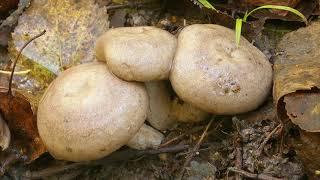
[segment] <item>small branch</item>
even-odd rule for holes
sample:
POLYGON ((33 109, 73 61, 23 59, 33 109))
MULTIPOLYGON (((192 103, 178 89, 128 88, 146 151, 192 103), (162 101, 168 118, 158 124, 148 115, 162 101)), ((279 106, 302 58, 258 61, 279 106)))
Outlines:
POLYGON ((284 180, 284 178, 278 178, 270 176, 266 174, 256 174, 252 173, 239 169, 233 167, 229 167, 231 168, 228 168, 228 172, 229 171, 240 174, 245 177, 254 179, 263 180, 284 180))
MULTIPOLYGON (((237 134, 235 142, 235 147, 236 157, 235 164, 236 168, 241 169, 242 169, 243 163, 243 154, 242 139, 240 125, 239 125, 240 123, 238 119, 234 119, 233 122, 235 124, 237 132, 237 134)), ((239 173, 236 177, 236 180, 241 180, 242 178, 240 174, 239 173)))
POLYGON ((63 172, 69 170, 78 168, 84 166, 89 165, 89 163, 74 163, 70 164, 61 166, 50 167, 39 171, 30 172, 32 171, 27 171, 24 177, 29 178, 41 178, 51 176, 55 174, 63 172))
POLYGON ((120 5, 111 5, 106 7, 107 10, 112 10, 124 8, 130 8, 134 7, 133 4, 122 4, 120 5))
POLYGON ((17 62, 21 54, 25 47, 29 44, 34 40, 45 34, 46 30, 43 30, 42 32, 32 38, 23 45, 18 54, 15 60, 14 61, 12 70, 9 81, 8 96, 12 96, 12 82, 15 69, 17 62))
POLYGON ((120 9, 129 8, 141 8, 148 4, 151 4, 149 3, 128 3, 126 4, 112 5, 106 6, 107 11, 112 10, 120 9))
POLYGON ((164 143, 163 143, 158 147, 164 147, 171 144, 176 141, 180 139, 189 134, 191 134, 197 132, 205 127, 201 126, 198 126, 192 129, 188 132, 184 133, 173 138, 164 143))
POLYGON ((76 169, 82 167, 88 166, 105 165, 110 165, 111 163, 127 161, 131 159, 133 159, 146 155, 154 155, 164 153, 173 153, 182 151, 186 150, 191 146, 187 145, 176 145, 174 146, 156 149, 143 150, 139 150, 127 149, 121 151, 117 151, 104 158, 95 161, 87 162, 74 163, 60 166, 50 167, 37 171, 28 171, 24 176, 27 178, 41 178, 51 176, 55 174, 61 173, 65 171, 70 170, 76 169))
POLYGON ((276 132, 278 132, 278 130, 282 128, 282 125, 280 124, 274 128, 268 135, 260 145, 256 152, 256 155, 259 157, 262 153, 263 149, 267 143, 276 132))
MULTIPOLYGON (((22 71, 14 72, 14 75, 22 75, 27 74, 32 70, 29 69, 27 70, 22 71)), ((11 75, 12 71, 8 71, 0 70, 0 74, 11 75)))
POLYGON ((178 175, 177 179, 181 180, 183 176, 185 171, 185 167, 189 165, 190 161, 191 161, 195 154, 199 149, 202 142, 207 134, 208 130, 209 129, 211 125, 214 120, 214 118, 211 118, 211 119, 207 125, 200 138, 197 143, 193 148, 191 152, 187 157, 185 163, 184 163, 180 172, 178 175))

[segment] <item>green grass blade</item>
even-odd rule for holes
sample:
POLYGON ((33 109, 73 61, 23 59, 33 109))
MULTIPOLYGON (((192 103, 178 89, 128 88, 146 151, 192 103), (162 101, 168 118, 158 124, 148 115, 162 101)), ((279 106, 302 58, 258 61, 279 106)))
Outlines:
POLYGON ((217 11, 218 10, 213 7, 215 6, 213 6, 206 0, 198 0, 199 4, 200 3, 205 7, 209 9, 217 11))
POLYGON ((236 45, 239 46, 241 35, 242 27, 242 23, 243 23, 242 19, 238 18, 236 20, 236 25, 235 29, 236 33, 236 45))
POLYGON ((243 19, 244 22, 246 22, 247 18, 248 17, 254 12, 261 9, 273 9, 289 11, 289 12, 293 13, 298 16, 307 24, 308 24, 308 22, 305 16, 297 10, 290 7, 285 6, 271 5, 265 5, 254 9, 248 13, 246 13, 243 19))

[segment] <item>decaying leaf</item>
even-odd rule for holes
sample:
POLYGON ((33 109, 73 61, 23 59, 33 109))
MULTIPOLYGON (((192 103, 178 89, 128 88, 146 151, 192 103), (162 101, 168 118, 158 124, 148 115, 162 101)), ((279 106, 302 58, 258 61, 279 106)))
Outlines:
MULTIPOLYGON (((285 119, 287 116, 286 110, 294 111, 293 106, 289 104, 293 101, 298 101, 297 97, 290 100, 298 91, 300 96, 304 98, 311 98, 309 93, 313 93, 313 102, 307 105, 301 105, 310 108, 310 110, 302 110, 305 112, 310 112, 318 106, 320 102, 319 99, 320 94, 318 93, 320 88, 320 47, 320 21, 316 21, 309 26, 287 34, 283 38, 279 43, 277 48, 278 54, 275 58, 274 73, 274 83, 273 96, 277 109, 277 113, 280 118, 285 119), (290 98, 286 99, 286 103, 282 100, 290 94, 290 98)), ((319 117, 309 116, 309 118, 316 118, 311 120, 305 121, 301 119, 304 116, 297 116, 293 122, 300 126, 303 129, 307 131, 320 132, 320 128, 319 117)), ((300 97, 300 103, 304 103, 303 102, 300 97)))
POLYGON ((266 103, 257 109, 248 113, 242 114, 237 116, 239 119, 244 120, 247 122, 254 123, 256 123, 263 120, 272 120, 276 121, 276 114, 274 105, 272 101, 273 100, 268 100, 266 103))
POLYGON ((320 94, 318 93, 305 93, 297 92, 299 93, 290 94, 285 96, 284 99, 286 111, 288 116, 294 124, 298 124, 301 128, 310 132, 319 132, 320 122, 320 94))
POLYGON ((0 109, 4 119, 7 121, 11 134, 12 139, 10 147, 13 148, 19 149, 21 153, 28 157, 27 161, 30 162, 38 157, 46 151, 46 149, 41 140, 38 133, 36 121, 36 117, 32 109, 30 104, 25 97, 20 94, 15 92, 13 96, 7 94, 7 89, 0 88, 0 109))
POLYGON ((296 153, 299 158, 303 163, 305 167, 306 172, 309 176, 310 179, 317 179, 320 177, 316 177, 315 172, 316 171, 320 169, 319 165, 320 163, 320 155, 319 157, 320 151, 320 133, 307 132, 300 129, 295 134, 299 135, 298 136, 291 139, 290 143, 293 148, 294 148, 296 153))
POLYGON ((0 13, 5 13, 11 9, 17 6, 17 5, 19 1, 20 0, 3 0, 1 1, 0 2, 0 13))
POLYGON ((13 58, 25 41, 36 34, 39 30, 46 29, 47 33, 29 46, 22 54, 21 59, 22 70, 31 69, 27 79, 35 79, 39 82, 38 86, 45 88, 55 77, 62 70, 76 64, 93 61, 94 59, 94 49, 96 38, 108 29, 108 16, 105 8, 101 8, 92 1, 82 0, 33 0, 31 5, 19 19, 19 22, 12 35, 12 40, 9 44, 9 52, 13 58))
MULTIPOLYGON (((9 149, 0 154, 0 160, 1 164, 0 169, 0 176, 4 174, 11 164, 17 161, 23 161, 28 163, 32 161, 37 158, 46 151, 45 147, 39 136, 36 119, 36 113, 33 112, 31 105, 28 101, 23 95, 16 91, 12 91, 12 82, 16 65, 19 58, 24 48, 34 40, 44 35, 46 31, 44 30, 39 34, 33 37, 23 45, 19 52, 17 57, 13 63, 13 69, 10 75, 10 78, 8 82, 8 88, 0 87, 0 114, 4 121, 8 124, 7 131, 10 130, 9 143, 12 138, 9 149)), ((4 145, 7 149, 8 142, 4 145)))
POLYGON ((0 113, 0 147, 2 151, 7 149, 9 146, 11 138, 10 130, 9 129, 6 122, 3 119, 0 113))

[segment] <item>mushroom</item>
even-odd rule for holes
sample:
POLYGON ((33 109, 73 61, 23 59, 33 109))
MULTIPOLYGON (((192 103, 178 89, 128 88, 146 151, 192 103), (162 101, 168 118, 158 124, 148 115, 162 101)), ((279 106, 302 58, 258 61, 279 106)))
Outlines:
POLYGON ((149 82, 145 83, 149 98, 150 103, 149 104, 148 118, 147 119, 150 124, 154 127, 159 130, 165 130, 171 128, 178 122, 198 122, 206 119, 210 114, 186 102, 184 102, 174 95, 169 82, 163 81, 157 81, 155 82, 149 82))
POLYGON ((60 74, 48 87, 39 104, 37 118, 37 123, 40 136, 51 155, 58 159, 73 161, 85 161, 98 159, 111 153, 127 143, 138 131, 143 124, 147 116, 148 106, 148 96, 145 87, 142 83, 128 82, 121 80, 108 71, 105 64, 100 62, 84 64, 73 67, 60 74))
POLYGON ((168 85, 165 81, 156 81, 154 82, 149 82, 145 83, 146 87, 149 97, 149 109, 147 117, 148 122, 154 127, 159 130, 165 130, 170 128, 173 127, 176 122, 175 120, 170 117, 171 105, 171 95, 169 90, 168 85))
POLYGON ((154 149, 158 148, 164 138, 164 135, 155 129, 145 124, 140 128, 140 130, 134 136, 127 144, 130 148, 141 150, 150 149, 154 149))
POLYGON ((272 67, 263 53, 242 37, 238 48, 234 37, 236 32, 222 26, 210 24, 196 24, 188 26, 181 31, 178 37, 178 45, 170 75, 170 80, 174 90, 181 99, 208 112, 224 115, 243 113, 257 108, 265 99, 270 92, 272 81, 272 67))
POLYGON ((208 118, 210 114, 189 103, 183 101, 177 97, 175 97, 171 105, 170 117, 176 121, 183 122, 199 122, 204 120, 208 118))
POLYGON ((112 73, 125 80, 130 81, 142 81, 142 82, 158 80, 168 79, 171 66, 177 43, 176 37, 164 30, 153 27, 141 26, 143 27, 124 27, 111 29, 109 30, 97 40, 96 47, 96 56, 99 61, 106 61, 108 67, 112 73))
POLYGON ((7 124, 0 114, 0 147, 2 151, 6 150, 9 147, 11 139, 11 134, 7 124))

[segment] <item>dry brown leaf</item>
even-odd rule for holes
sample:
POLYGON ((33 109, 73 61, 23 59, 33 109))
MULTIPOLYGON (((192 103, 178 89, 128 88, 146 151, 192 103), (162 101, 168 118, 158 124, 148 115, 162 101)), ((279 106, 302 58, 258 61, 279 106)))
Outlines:
POLYGON ((320 158, 319 153, 320 155, 320 133, 317 133, 307 132, 300 129, 298 135, 299 133, 299 136, 291 139, 291 141, 289 142, 294 149, 297 154, 299 158, 303 163, 305 167, 306 172, 309 176, 310 179, 317 179, 320 177, 316 177, 315 172, 317 170, 319 170, 320 158))
POLYGON ((310 132, 320 132, 320 94, 318 93, 295 93, 293 94, 289 94, 284 97, 285 107, 288 116, 294 124, 300 125, 299 126, 299 127, 310 132))
POLYGON ((1 0, 0 3, 0 13, 5 13, 11 9, 17 6, 17 5, 19 1, 20 0, 1 0))
POLYGON ((12 90, 12 82, 16 65, 19 58, 24 48, 34 40, 44 35, 46 31, 43 31, 37 35, 33 37, 23 45, 19 52, 17 57, 14 61, 13 65, 13 69, 10 75, 9 83, 7 88, 0 87, 0 110, 1 116, 8 125, 7 130, 10 131, 10 141, 12 138, 12 142, 7 150, 0 154, 0 160, 1 164, 0 169, 0 176, 4 174, 6 170, 10 167, 10 165, 17 161, 23 161, 28 163, 33 161, 45 152, 47 151, 44 145, 39 136, 36 119, 36 114, 32 111, 32 107, 28 100, 24 96, 18 92, 12 90))
MULTIPOLYGON (((52 81, 59 72, 73 65, 93 61, 94 59, 94 48, 96 39, 104 32, 108 29, 108 15, 105 8, 100 8, 91 0, 33 0, 31 5, 19 19, 19 22, 12 35, 12 40, 9 44, 9 52, 13 58, 20 49, 25 41, 31 38, 41 30, 47 30, 46 34, 38 39, 36 42, 30 44, 28 48, 23 52, 21 58, 22 70, 29 69, 33 70, 29 74, 27 78, 31 80, 35 79, 39 82, 39 86, 43 89, 52 81)), ((28 87, 32 91, 33 87, 28 87)))
MULTIPOLYGON (((280 118, 285 119, 287 115, 285 108, 290 106, 288 101, 286 105, 283 101, 284 97, 290 94, 290 96, 294 94, 298 91, 307 98, 310 93, 319 92, 320 86, 320 50, 320 21, 316 21, 309 26, 287 34, 283 38, 278 45, 278 54, 275 58, 274 73, 274 82, 273 95, 277 110, 277 113, 280 118)), ((312 132, 320 132, 320 123, 312 124, 303 124, 306 123, 310 123, 310 121, 302 121, 298 123, 294 121, 301 128, 310 132, 311 129, 305 129, 312 126, 312 132)), ((314 109, 314 108, 310 103, 309 108, 314 109)), ((317 104, 314 103, 313 106, 317 104)))
POLYGON ((10 148, 16 149, 20 151, 24 155, 28 158, 26 162, 30 162, 37 158, 46 151, 46 149, 39 136, 37 128, 36 117, 31 108, 31 106, 24 96, 16 92, 12 95, 8 95, 7 90, 1 87, 0 92, 0 107, 1 113, 6 121, 10 130, 12 139, 11 141, 10 148))

